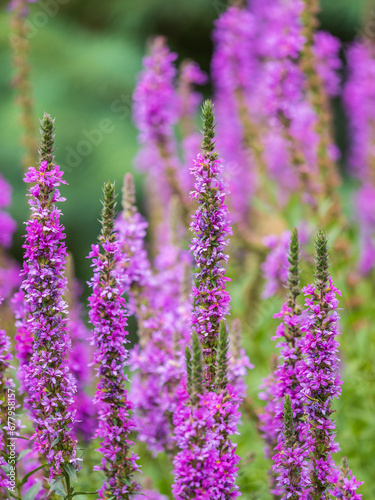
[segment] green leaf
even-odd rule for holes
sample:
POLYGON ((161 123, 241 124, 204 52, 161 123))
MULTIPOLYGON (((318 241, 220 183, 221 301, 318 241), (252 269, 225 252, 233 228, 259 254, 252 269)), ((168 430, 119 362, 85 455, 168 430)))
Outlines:
POLYGON ((1 469, 6 473, 4 474, 9 475, 10 471, 10 469, 9 464, 7 464, 2 466, 1 465, 1 469))
POLYGON ((76 468, 75 468, 73 464, 69 463, 64 465, 64 469, 72 481, 77 482, 76 468))
POLYGON ((59 442, 60 438, 58 435, 53 441, 51 444, 51 448, 57 444, 59 442))
POLYGON ((62 481, 62 477, 57 477, 59 478, 53 479, 50 483, 50 489, 48 493, 48 495, 53 491, 58 495, 63 496, 61 497, 65 498, 66 494, 62 481))
MULTIPOLYGON (((78 491, 80 492, 75 492, 72 494, 67 496, 66 499, 67 500, 69 500, 74 497, 80 495, 97 495, 98 492, 97 491, 93 492, 88 492, 78 491)), ((111 500, 115 498, 114 497, 111 497, 107 500, 111 500)))
POLYGON ((23 494, 22 498, 24 499, 22 500, 35 500, 36 495, 38 494, 42 486, 40 482, 37 482, 23 494))
POLYGON ((19 485, 20 486, 24 485, 27 481, 30 476, 39 470, 45 467, 47 467, 46 463, 45 465, 40 466, 34 469, 27 474, 22 478, 22 480, 19 485))
POLYGON ((22 450, 18 455, 17 462, 18 460, 18 462, 22 460, 22 458, 26 456, 26 455, 32 451, 31 449, 25 449, 27 450, 22 450))

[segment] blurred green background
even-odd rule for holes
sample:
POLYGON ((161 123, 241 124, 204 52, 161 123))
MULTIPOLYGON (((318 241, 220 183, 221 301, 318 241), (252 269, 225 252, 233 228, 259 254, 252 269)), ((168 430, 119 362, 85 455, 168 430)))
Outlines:
MULTIPOLYGON (((131 98, 148 40, 156 34, 166 35, 171 48, 179 54, 179 61, 185 58, 195 59, 205 71, 209 72, 212 50, 211 33, 213 21, 226 6, 222 0, 56 0, 42 0, 31 5, 30 20, 34 29, 31 41, 32 82, 34 90, 36 120, 46 111, 56 118, 56 160, 66 171, 68 186, 61 189, 67 200, 63 207, 68 246, 75 259, 77 276, 83 281, 90 279, 90 263, 86 257, 99 232, 98 220, 102 185, 108 179, 116 181, 119 191, 125 171, 134 172, 133 162, 137 151, 136 131, 131 118, 131 98), (85 150, 81 143, 91 136, 92 147, 85 150), (47 15, 50 4, 59 6, 55 14, 47 15)), ((369 300, 365 320, 347 306, 348 296, 343 295, 343 327, 346 334, 342 354, 345 365, 345 395, 337 405, 338 438, 359 478, 370 479, 373 460, 372 456, 375 403, 373 395, 375 379, 373 365, 374 347, 371 318, 375 320, 373 304, 369 300), (357 335, 355 323, 365 323, 361 335, 357 335)), ((14 187, 14 200, 11 212, 19 224, 12 252, 20 260, 22 256, 23 223, 28 215, 21 162, 23 151, 19 143, 21 132, 11 84, 12 70, 9 43, 9 14, 6 10, 6 2, 2 2, 0 14, 0 170, 14 187)), ((249 394, 256 396, 260 378, 268 373, 269 357, 276 350, 269 339, 278 322, 271 317, 280 307, 280 299, 265 301, 256 312, 241 302, 241 297, 234 296, 233 316, 237 308, 245 310, 256 327, 244 325, 245 331, 253 329, 254 335, 245 339, 246 348, 256 366, 248 378, 249 394)), ((357 36, 365 18, 365 0, 326 0, 322 2, 321 26, 342 40, 344 46, 357 36)), ((269 466, 262 456, 262 443, 251 422, 242 427, 238 449, 243 457, 251 450, 255 450, 257 457, 255 463, 244 465, 239 482, 245 498, 268 500, 266 471, 269 466)), ((145 450, 140 448, 145 474, 153 477, 157 486, 165 493, 169 492, 168 460, 163 456, 157 461, 148 459, 145 450)), ((347 141, 345 118, 338 100, 335 104, 337 140, 343 152, 342 166, 344 170, 347 141)), ((139 206, 144 211, 143 176, 135 171, 139 206)), ((367 281, 363 286, 362 297, 370 297, 374 290, 367 281)), ((81 479, 85 488, 92 488, 92 478, 81 479)), ((203 90, 208 97, 212 91, 208 84, 203 90)), ((368 481, 366 488, 375 494, 373 485, 368 481)), ((344 286, 344 277, 339 286, 344 286)))
MULTIPOLYGON (((179 60, 191 58, 197 61, 205 71, 209 72, 212 50, 211 33, 213 21, 225 7, 225 0, 131 0, 42 0, 30 6, 32 82, 34 91, 36 120, 46 111, 56 117, 57 133, 56 161, 67 170, 66 177, 70 188, 62 188, 67 200, 63 207, 68 246, 75 258, 78 277, 84 280, 89 278, 89 262, 84 259, 98 234, 97 220, 100 208, 101 185, 108 179, 116 180, 119 189, 124 172, 133 170, 133 161, 137 151, 136 131, 131 119, 131 99, 136 79, 149 38, 160 33, 166 36, 172 49, 179 53, 179 60), (86 149, 80 144, 90 132, 94 144, 91 149, 86 149), (105 124, 105 133, 92 132, 105 124), (77 160, 77 149, 82 153, 77 160)), ((21 162, 23 151, 19 144, 21 132, 11 84, 12 70, 9 43, 9 13, 3 0, 0 15, 0 113, 1 119, 0 150, 0 169, 14 186, 14 202, 11 212, 19 223, 13 250, 14 255, 21 260, 21 238, 24 231, 22 223, 27 217, 21 162)), ((354 39, 362 24, 365 0, 354 2, 350 0, 326 0, 322 3, 321 26, 338 36, 344 43, 354 39)), ((345 143, 342 113, 338 112, 338 137, 341 148, 345 143)), ((142 210, 142 179, 137 175, 138 199, 142 210)), ((203 91, 209 96, 211 90, 209 84, 203 91)))

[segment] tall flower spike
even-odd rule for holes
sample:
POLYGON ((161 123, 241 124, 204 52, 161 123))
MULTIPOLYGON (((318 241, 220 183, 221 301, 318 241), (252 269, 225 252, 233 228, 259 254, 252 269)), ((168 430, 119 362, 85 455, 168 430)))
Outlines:
POLYGON ((375 44, 369 40, 364 39, 355 43, 348 49, 347 56, 349 73, 343 94, 343 99, 349 124, 351 141, 349 162, 351 173, 360 180, 361 186, 356 195, 356 214, 358 219, 360 231, 360 247, 359 268, 362 274, 368 274, 375 265, 375 158, 375 132, 374 128, 375 118, 375 89, 373 83, 375 76, 375 44))
POLYGON ((192 357, 190 348, 186 345, 185 352, 186 369, 187 379, 187 391, 190 397, 192 397, 192 357))
POLYGON ((89 367, 89 363, 92 357, 92 346, 88 347, 87 343, 90 333, 83 319, 83 313, 80 301, 81 287, 75 276, 74 269, 73 257, 69 254, 67 262, 67 273, 68 291, 66 295, 66 299, 69 310, 69 315, 67 325, 70 333, 72 348, 68 358, 68 362, 70 370, 75 380, 77 391, 74 404, 74 408, 76 411, 76 421, 73 430, 75 435, 82 441, 89 442, 92 437, 97 426, 97 417, 96 410, 91 396, 87 391, 91 385, 93 380, 92 368, 89 367))
POLYGON ((226 219, 227 209, 223 202, 225 195, 225 187, 219 176, 221 167, 214 145, 214 120, 212 104, 207 101, 203 107, 204 130, 203 153, 199 155, 192 172, 196 175, 195 190, 192 194, 192 198, 197 198, 199 205, 190 227, 195 234, 191 247, 197 263, 196 284, 193 288, 194 308, 192 314, 193 340, 193 350, 191 368, 191 393, 187 395, 182 384, 180 401, 173 416, 175 442, 179 450, 174 459, 174 471, 175 481, 172 487, 175 500, 211 499, 216 500, 235 498, 240 495, 236 483, 239 458, 236 453, 236 446, 228 436, 237 433, 237 425, 240 415, 238 411, 240 400, 234 389, 228 383, 228 335, 224 323, 219 337, 220 325, 229 308, 229 296, 226 290, 225 267, 220 265, 221 260, 226 261, 227 257, 223 252, 230 230, 226 219))
POLYGON ((128 352, 125 346, 128 341, 126 328, 127 324, 125 302, 123 296, 122 274, 117 270, 121 257, 117 233, 114 231, 115 205, 115 186, 109 182, 104 185, 104 197, 101 221, 102 227, 98 245, 93 245, 89 256, 92 260, 94 275, 90 283, 93 292, 89 298, 89 319, 94 328, 92 342, 95 346, 94 361, 97 366, 99 380, 94 402, 98 404, 99 422, 96 435, 100 440, 100 447, 98 451, 102 454, 102 465, 95 468, 105 473, 106 480, 99 492, 101 499, 129 500, 134 492, 139 491, 139 485, 132 477, 138 469, 136 462, 138 457, 130 450, 133 445, 128 436, 135 426, 130 411, 132 406, 128 399, 126 387, 127 377, 124 372, 128 356, 128 352))
POLYGON ((295 421, 293 413, 292 402, 289 395, 285 395, 284 402, 283 429, 283 441, 279 443, 278 448, 279 452, 273 457, 275 464, 272 468, 277 475, 278 485, 283 488, 284 493, 282 497, 284 499, 298 500, 301 496, 308 481, 308 469, 306 465, 306 458, 309 452, 304 445, 299 442, 295 427, 295 421))
POLYGON ((55 131, 55 121, 48 113, 44 113, 43 118, 40 123, 41 143, 39 150, 39 157, 40 163, 45 160, 49 166, 54 162, 55 131))
POLYGON ((215 148, 215 125, 213 107, 211 101, 206 101, 202 107, 204 137, 202 147, 202 152, 197 158, 191 171, 195 178, 194 190, 191 194, 191 199, 197 199, 198 207, 189 226, 194 235, 189 250, 194 254, 197 270, 195 274, 196 284, 193 288, 193 301, 192 326, 199 336, 203 350, 203 362, 205 366, 205 381, 210 387, 215 381, 216 352, 219 334, 220 322, 228 314, 230 298, 226 288, 226 282, 230 280, 225 275, 228 256, 225 252, 225 247, 229 244, 228 235, 232 234, 227 218, 228 210, 224 202, 227 191, 226 186, 221 178, 222 166, 215 148))
MULTIPOLYGON (((273 450, 277 448, 281 454, 293 452, 287 449, 283 437, 284 426, 283 413, 285 396, 290 397, 295 419, 294 424, 297 439, 302 439, 303 426, 301 420, 304 410, 301 400, 301 386, 299 378, 303 365, 301 349, 302 341, 302 328, 303 316, 297 303, 297 299, 300 293, 299 284, 299 240, 297 231, 294 227, 289 243, 289 247, 287 279, 289 292, 288 297, 281 310, 275 317, 282 319, 282 323, 278 326, 273 340, 279 340, 277 347, 281 348, 280 357, 281 363, 276 366, 272 375, 262 387, 266 387, 265 397, 262 393, 261 397, 267 400, 264 413, 260 415, 260 429, 267 445, 266 450, 267 456, 272 457, 273 450)), ((300 481, 293 480, 290 484, 286 480, 289 476, 295 478, 298 474, 304 480, 305 463, 300 462, 297 468, 290 469, 282 456, 276 455, 274 459, 276 465, 271 476, 271 483, 272 493, 280 496, 284 490, 286 494, 297 495, 301 486, 300 481)), ((305 455, 300 446, 298 453, 301 461, 305 455)))
POLYGON ((24 293, 26 338, 34 338, 33 352, 29 363, 24 365, 24 383, 27 391, 26 404, 30 411, 35 428, 33 437, 35 450, 45 457, 50 467, 50 479, 67 475, 66 469, 72 466, 78 467, 76 456, 76 444, 70 432, 75 420, 75 413, 71 408, 76 388, 66 360, 67 353, 71 348, 66 317, 66 303, 63 298, 66 286, 65 270, 67 254, 64 242, 65 236, 63 227, 60 221, 61 211, 56 207, 55 203, 66 201, 61 197, 58 187, 66 182, 62 179, 63 173, 58 166, 43 160, 39 168, 30 167, 24 178, 24 182, 33 184, 29 191, 31 214, 26 226, 27 233, 23 247, 25 251, 23 269, 21 274, 25 277, 21 287, 24 293))
POLYGON ((187 216, 188 205, 185 192, 181 185, 179 174, 181 167, 177 151, 174 129, 180 115, 179 99, 174 84, 176 69, 174 64, 177 54, 170 52, 164 37, 156 37, 151 46, 150 55, 144 58, 143 63, 144 68, 140 75, 134 94, 134 106, 133 111, 134 121, 139 131, 139 141, 141 145, 141 150, 136 162, 139 166, 150 173, 150 179, 152 183, 148 185, 150 192, 156 201, 152 208, 152 215, 158 223, 167 216, 168 202, 171 196, 176 195, 184 209, 184 215, 187 216))
POLYGON ((327 237, 320 231, 316 239, 316 258, 315 285, 309 285, 302 290, 305 295, 305 303, 307 310, 308 318, 303 328, 306 333, 302 348, 304 359, 304 367, 300 376, 302 389, 301 394, 307 417, 307 426, 308 444, 311 454, 310 492, 313 500, 325 498, 327 489, 330 485, 330 478, 334 466, 332 455, 340 449, 334 440, 335 421, 331 418, 333 398, 338 398, 341 392, 340 385, 342 384, 339 373, 339 361, 337 354, 339 344, 335 338, 339 334, 338 329, 339 319, 337 294, 341 295, 340 291, 334 286, 331 278, 328 274, 328 250, 327 237))

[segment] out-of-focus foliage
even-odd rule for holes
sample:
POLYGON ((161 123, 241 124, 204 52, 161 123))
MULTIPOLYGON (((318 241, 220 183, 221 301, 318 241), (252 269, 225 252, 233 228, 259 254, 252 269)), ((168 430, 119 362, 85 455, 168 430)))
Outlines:
MULTIPOLYGON (((131 122, 130 104, 136 76, 141 67, 141 61, 150 37, 160 34, 165 35, 172 50, 176 51, 181 59, 193 58, 208 72, 212 52, 211 33, 213 20, 226 8, 225 0, 184 0, 176 3, 171 0, 114 0, 110 2, 75 0, 61 3, 57 0, 42 0, 30 8, 32 81, 34 89, 36 120, 46 110, 57 119, 58 130, 56 160, 65 168, 71 160, 73 167, 65 174, 70 185, 64 220, 68 236, 68 245, 75 257, 78 277, 85 279, 89 277, 88 264, 85 260, 90 244, 95 240, 98 229, 96 220, 102 183, 109 178, 120 182, 125 171, 133 171, 133 160, 136 153, 135 129, 131 122), (81 159, 67 154, 80 148, 80 143, 87 140, 85 134, 99 128, 102 120, 110 120, 112 125, 100 141, 100 134, 92 134, 92 147, 81 146, 81 159)), ((27 214, 21 164, 22 151, 19 145, 20 132, 16 108, 13 101, 14 93, 10 85, 12 74, 9 44, 9 15, 4 1, 0 16, 0 114, 2 121, 0 140, 0 169, 14 186, 14 201, 12 213, 19 222, 24 221, 27 214)), ((344 41, 352 40, 361 27, 365 1, 336 0, 335 2, 323 1, 321 19, 323 28, 330 30, 344 41)), ((20 259, 20 245, 23 228, 21 223, 16 236, 14 251, 20 259)))

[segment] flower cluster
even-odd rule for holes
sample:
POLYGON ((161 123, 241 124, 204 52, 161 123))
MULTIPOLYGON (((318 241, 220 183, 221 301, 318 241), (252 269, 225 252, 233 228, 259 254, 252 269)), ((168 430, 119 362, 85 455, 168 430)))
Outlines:
POLYGON ((340 291, 334 286, 331 278, 328 274, 328 253, 326 237, 322 234, 318 234, 316 245, 316 285, 309 285, 302 290, 305 296, 305 304, 308 317, 302 329, 306 332, 302 348, 305 365, 300 381, 302 391, 302 398, 307 416, 307 431, 311 440, 309 444, 312 454, 311 490, 313 495, 322 495, 326 489, 333 465, 332 454, 338 451, 339 447, 334 441, 334 435, 335 423, 331 417, 333 399, 340 396, 342 382, 340 378, 337 351, 339 344, 337 340, 339 315, 337 311, 338 305, 336 294, 341 295, 340 291))
POLYGON ((358 481, 349 468, 346 457, 343 458, 341 467, 335 469, 330 479, 331 484, 334 485, 333 489, 329 490, 330 495, 335 499, 350 500, 362 500, 362 494, 358 494, 356 491, 363 483, 363 482, 358 481))
MULTIPOLYGON (((27 333, 25 337, 34 339, 33 350, 29 363, 25 367, 24 382, 27 389, 26 402, 32 415, 36 431, 33 436, 35 449, 45 457, 50 466, 50 478, 64 474, 64 465, 71 464, 78 467, 76 456, 75 442, 70 431, 75 419, 75 412, 70 409, 76 388, 66 361, 66 355, 71 346, 66 320, 66 304, 63 298, 66 282, 64 275, 67 254, 64 242, 65 235, 60 220, 61 212, 54 203, 64 201, 58 189, 59 185, 65 183, 60 167, 43 160, 39 169, 30 167, 25 177, 25 182, 34 184, 29 190, 31 214, 26 226, 27 231, 23 269, 21 273, 24 277, 22 288, 26 305, 27 315, 24 327, 27 333)), ((51 120, 47 114, 45 121, 51 120)))
POLYGON ((239 458, 235 452, 235 445, 227 438, 223 445, 223 436, 229 436, 237 433, 238 412, 239 402, 229 386, 227 392, 218 394, 212 391, 198 395, 198 402, 192 406, 186 405, 180 405, 173 417, 177 446, 183 450, 175 456, 174 463, 175 482, 172 488, 176 500, 185 500, 199 498, 203 500, 227 498, 235 498, 240 495, 234 481, 237 475, 239 458))
POLYGON ((99 239, 100 245, 93 245, 89 256, 92 260, 94 274, 90 284, 92 291, 89 301, 90 306, 89 319, 94 328, 92 342, 95 346, 94 363, 98 365, 97 374, 99 381, 94 401, 98 406, 99 422, 95 437, 100 437, 100 447, 98 451, 102 454, 102 465, 95 468, 105 471, 106 479, 100 491, 100 498, 129 499, 132 493, 139 489, 139 485, 133 478, 133 474, 138 468, 136 461, 138 457, 131 451, 132 443, 129 439, 129 434, 135 427, 130 411, 132 406, 128 399, 125 384, 127 380, 124 370, 128 356, 126 347, 128 333, 126 329, 127 319, 121 275, 116 269, 121 257, 118 237, 114 230, 114 212, 115 206, 114 185, 108 182, 104 188, 104 197, 102 217, 102 231, 99 239))
MULTIPOLYGON (((96 417, 97 417, 92 398, 87 391, 92 381, 93 375, 89 365, 92 356, 92 352, 87 346, 87 342, 89 338, 89 332, 83 320, 82 308, 79 299, 79 294, 80 284, 74 279, 72 275, 68 276, 69 293, 67 295, 67 300, 69 308, 69 315, 67 323, 72 343, 72 348, 68 358, 69 367, 76 384, 77 390, 73 407, 76 413, 76 421, 73 429, 76 436, 87 443, 92 437, 97 426, 96 417)), ((72 266, 72 262, 68 268, 72 266)))
POLYGON ((194 331, 192 352, 186 346, 186 377, 180 386, 180 401, 173 416, 173 423, 175 427, 175 441, 179 450, 174 459, 174 472, 175 480, 172 489, 176 499, 185 500, 196 498, 208 499, 235 498, 240 494, 235 483, 237 475, 239 458, 236 453, 236 447, 229 437, 237 432, 237 426, 240 415, 238 410, 241 400, 235 390, 228 383, 229 375, 229 345, 227 328, 223 320, 229 309, 229 296, 226 290, 225 268, 220 265, 221 261, 227 262, 224 250, 230 229, 227 219, 227 209, 224 203, 225 187, 220 177, 221 167, 214 148, 214 118, 212 104, 207 100, 203 107, 203 126, 204 136, 202 151, 192 170, 197 179, 191 197, 197 199, 199 204, 190 227, 195 233, 191 246, 197 263, 196 284, 193 288, 194 300, 191 325, 194 331))
POLYGON ((197 285, 193 287, 193 300, 192 327, 198 334, 202 342, 204 361, 207 366, 207 382, 210 386, 213 382, 213 375, 212 368, 215 364, 215 352, 217 344, 220 322, 228 314, 230 298, 225 286, 229 279, 225 275, 225 265, 228 258, 225 249, 229 242, 228 235, 232 234, 227 218, 228 210, 225 202, 226 186, 220 176, 223 167, 217 154, 214 150, 214 118, 211 104, 206 102, 203 109, 205 138, 202 147, 203 153, 199 155, 191 170, 196 180, 193 191, 190 196, 192 200, 196 200, 199 205, 193 217, 190 228, 194 235, 191 242, 190 249, 194 256, 197 268, 195 275, 197 285))
POLYGON ((11 187, 1 174, 0 176, 0 295, 3 299, 7 299, 19 284, 19 266, 4 252, 11 246, 14 233, 17 225, 14 219, 4 209, 8 208, 11 202, 11 187))
POLYGON ((174 79, 176 75, 176 70, 173 63, 178 56, 174 53, 170 52, 163 37, 157 37, 151 47, 151 54, 143 60, 144 69, 140 76, 134 95, 134 120, 139 132, 139 140, 142 146, 137 162, 142 169, 148 171, 158 189, 153 191, 155 196, 164 203, 174 194, 181 197, 183 193, 180 186, 177 173, 180 167, 180 163, 177 155, 175 142, 173 134, 173 127, 178 122, 180 108, 178 96, 174 87, 174 79))
POLYGON ((372 83, 375 72, 375 54, 373 45, 365 41, 355 43, 347 52, 349 71, 349 78, 345 86, 343 97, 347 112, 352 140, 350 154, 350 165, 353 173, 362 183, 357 195, 357 215, 360 225, 361 252, 359 262, 361 273, 368 274, 375 264, 375 222, 374 213, 375 187, 374 152, 374 139, 375 135, 374 122, 374 112, 375 94, 372 83))

